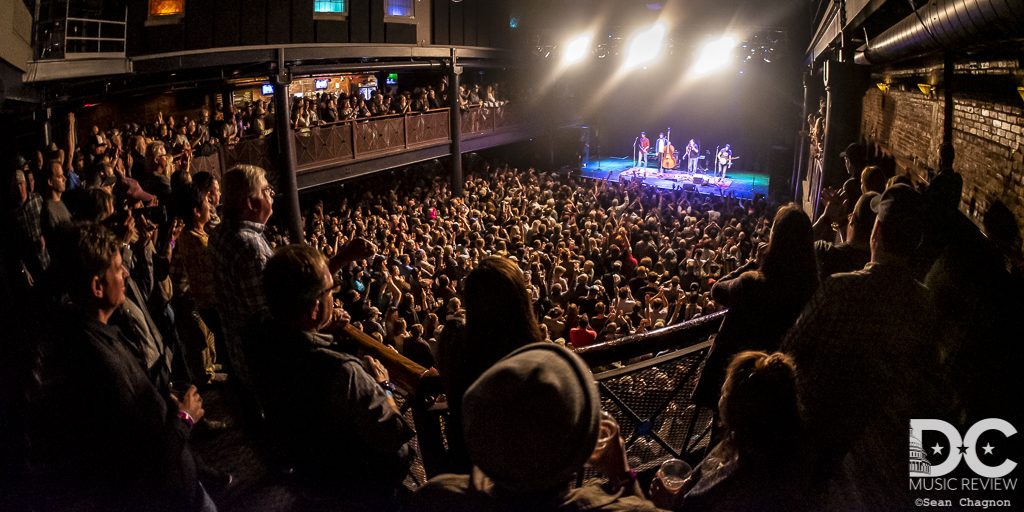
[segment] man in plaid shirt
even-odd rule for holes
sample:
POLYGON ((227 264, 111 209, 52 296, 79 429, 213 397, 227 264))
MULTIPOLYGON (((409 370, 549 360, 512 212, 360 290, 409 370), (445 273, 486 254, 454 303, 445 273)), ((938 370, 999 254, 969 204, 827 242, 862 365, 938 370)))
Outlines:
POLYGON ((49 258, 43 239, 40 221, 43 202, 42 198, 38 193, 29 190, 25 172, 21 169, 17 169, 12 177, 11 186, 12 202, 14 206, 8 212, 10 222, 6 225, 11 231, 11 240, 17 249, 15 253, 28 271, 31 280, 40 278, 42 273, 49 265, 49 258))
POLYGON ((210 235, 209 244, 217 296, 220 304, 225 341, 234 374, 246 386, 251 386, 243 345, 242 334, 248 321, 255 315, 267 312, 266 297, 262 286, 263 268, 274 252, 263 235, 266 222, 272 213, 274 191, 267 181, 263 169, 249 165, 238 165, 228 170, 223 177, 223 223, 210 235))
POLYGON ((797 387, 814 473, 820 486, 830 477, 835 479, 831 485, 854 485, 879 506, 854 508, 895 509, 905 499, 906 451, 907 419, 932 417, 928 407, 941 402, 943 381, 939 375, 939 346, 934 332, 935 312, 928 289, 914 278, 908 263, 922 239, 925 210, 920 194, 907 185, 893 185, 869 204, 877 215, 871 237, 871 261, 860 271, 835 274, 826 279, 781 343, 781 350, 794 358, 798 370, 797 387))

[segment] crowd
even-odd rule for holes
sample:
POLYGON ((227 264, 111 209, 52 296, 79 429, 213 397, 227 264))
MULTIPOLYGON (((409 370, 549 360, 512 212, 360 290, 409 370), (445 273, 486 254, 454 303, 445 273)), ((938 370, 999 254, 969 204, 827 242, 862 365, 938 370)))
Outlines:
MULTIPOLYGON (((439 164, 369 177, 305 197, 303 243, 291 243, 272 219, 274 191, 262 168, 240 164, 219 177, 190 171, 191 147, 230 142, 241 133, 266 133, 273 110, 258 103, 215 130, 208 117, 103 132, 94 127, 88 141, 69 140, 15 163, 3 208, 4 278, 27 312, 64 320, 42 329, 36 363, 38 394, 27 420, 27 456, 42 508, 61 508, 74 500, 117 509, 216 510, 207 490, 223 478, 190 451, 190 429, 224 427, 205 417, 200 391, 230 378, 249 398, 288 464, 317 488, 358 509, 493 509, 499 501, 526 510, 578 506, 608 510, 789 508, 822 505, 832 509, 862 508, 828 498, 867 499, 862 507, 890 509, 904 498, 906 418, 957 417, 965 422, 1007 412, 987 389, 1014 390, 1008 364, 1009 322, 1021 308, 1017 282, 998 250, 957 212, 962 184, 944 147, 943 168, 927 187, 880 176, 857 145, 843 153, 851 177, 814 222, 796 205, 645 187, 641 182, 587 180, 494 164, 470 170, 461 195, 454 195, 439 164), (675 324, 727 308, 728 312, 700 374, 693 400, 717 413, 716 446, 679 491, 640 488, 618 435, 595 451, 601 415, 597 389, 574 349, 675 324), (388 372, 377 359, 355 355, 340 333, 349 324, 441 376, 451 416, 447 424, 448 470, 409 499, 395 493, 410 464, 412 428, 398 409, 388 372), (609 479, 569 491, 571 477, 588 461, 609 479), (193 383, 176 395, 169 392, 182 380, 193 383)), ((432 108, 430 88, 414 98, 375 96, 371 104, 326 95, 298 100, 292 110, 296 130, 333 119, 432 108)), ((465 102, 498 104, 490 87, 482 96, 474 86, 465 102)))

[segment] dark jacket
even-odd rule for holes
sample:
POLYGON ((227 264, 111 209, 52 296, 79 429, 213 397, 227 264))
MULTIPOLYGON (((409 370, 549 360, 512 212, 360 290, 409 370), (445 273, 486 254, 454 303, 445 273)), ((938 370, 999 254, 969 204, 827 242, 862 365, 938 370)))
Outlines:
POLYGON ((128 342, 118 328, 75 313, 68 313, 70 319, 59 347, 49 354, 46 366, 51 393, 44 409, 53 420, 44 422, 54 429, 53 452, 60 458, 52 468, 57 487, 47 492, 61 506, 93 502, 104 510, 197 510, 203 495, 197 479, 196 463, 188 443, 191 428, 185 420, 178 417, 178 409, 167 393, 154 387, 147 374, 126 347, 128 342))
POLYGON ((291 458, 295 468, 308 477, 338 482, 357 481, 385 485, 400 483, 409 468, 409 440, 414 432, 402 417, 390 407, 384 391, 364 369, 360 359, 342 351, 330 335, 301 331, 268 319, 257 323, 249 357, 257 389, 273 439, 291 458))

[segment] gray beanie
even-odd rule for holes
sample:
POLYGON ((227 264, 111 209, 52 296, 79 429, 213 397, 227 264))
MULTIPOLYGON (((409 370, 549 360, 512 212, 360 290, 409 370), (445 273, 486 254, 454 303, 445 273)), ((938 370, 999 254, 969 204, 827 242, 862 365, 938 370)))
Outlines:
POLYGON ((463 400, 464 437, 470 458, 499 488, 528 493, 551 490, 564 485, 583 465, 592 453, 597 441, 600 410, 599 395, 590 370, 580 358, 564 347, 548 342, 529 344, 513 352, 486 371, 467 391, 463 400))

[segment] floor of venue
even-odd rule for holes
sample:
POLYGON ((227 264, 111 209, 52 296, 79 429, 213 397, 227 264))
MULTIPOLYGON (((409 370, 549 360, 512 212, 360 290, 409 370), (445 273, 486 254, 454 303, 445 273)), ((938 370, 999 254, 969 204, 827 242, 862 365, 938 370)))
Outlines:
POLYGON ((768 194, 769 176, 745 171, 741 169, 728 172, 725 178, 720 180, 714 177, 713 170, 699 171, 695 174, 687 173, 683 168, 661 173, 653 164, 645 168, 635 167, 632 159, 611 157, 600 159, 593 158, 583 163, 581 171, 584 177, 607 179, 617 181, 621 178, 630 179, 642 179, 645 184, 669 190, 683 187, 687 184, 691 184, 696 192, 707 194, 719 194, 752 199, 756 194, 768 194))

